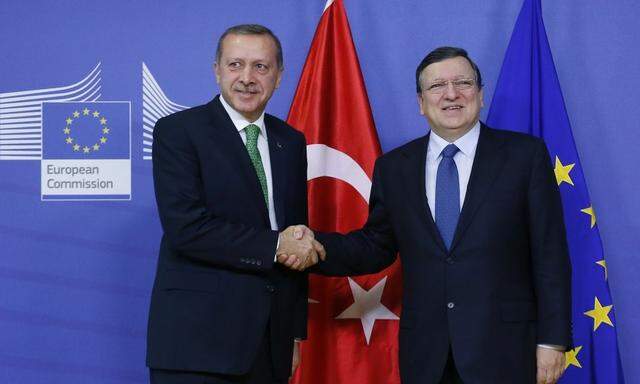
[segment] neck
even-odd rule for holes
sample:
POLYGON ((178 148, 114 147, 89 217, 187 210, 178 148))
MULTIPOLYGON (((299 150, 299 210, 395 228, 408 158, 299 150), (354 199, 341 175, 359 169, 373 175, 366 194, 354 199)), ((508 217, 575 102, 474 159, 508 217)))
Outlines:
POLYGON ((476 125, 477 121, 474 122, 474 123, 466 127, 457 129, 447 129, 433 128, 432 126, 432 131, 440 137, 450 143, 454 142, 466 134, 476 125))

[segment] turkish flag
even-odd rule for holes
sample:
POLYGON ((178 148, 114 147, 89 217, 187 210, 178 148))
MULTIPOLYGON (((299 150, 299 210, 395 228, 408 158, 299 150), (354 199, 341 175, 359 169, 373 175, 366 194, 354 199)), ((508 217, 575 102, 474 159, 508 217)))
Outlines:
MULTIPOLYGON (((329 0, 318 25, 294 98, 288 118, 290 124, 304 132, 307 142, 310 227, 314 230, 326 232, 338 231, 344 233, 361 227, 366 221, 374 162, 381 152, 363 79, 342 0, 329 0)), ((291 382, 304 384, 339 383, 399 384, 398 349, 398 333, 401 293, 401 280, 399 260, 378 274, 348 278, 332 278, 310 275, 308 339, 301 344, 301 364, 291 382)))

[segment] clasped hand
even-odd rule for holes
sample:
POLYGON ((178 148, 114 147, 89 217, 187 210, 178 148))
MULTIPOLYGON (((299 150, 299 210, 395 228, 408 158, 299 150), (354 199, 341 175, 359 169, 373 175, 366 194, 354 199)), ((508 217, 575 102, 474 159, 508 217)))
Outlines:
POLYGON ((303 225, 298 225, 289 227, 279 235, 279 245, 276 254, 278 262, 293 270, 302 271, 318 263, 318 259, 325 260, 326 254, 324 247, 314 238, 314 233, 307 227, 303 225))

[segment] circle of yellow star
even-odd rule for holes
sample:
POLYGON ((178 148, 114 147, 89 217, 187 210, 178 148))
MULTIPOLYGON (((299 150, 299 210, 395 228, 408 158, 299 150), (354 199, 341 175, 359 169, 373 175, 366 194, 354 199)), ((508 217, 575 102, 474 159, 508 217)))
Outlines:
MULTIPOLYGON (((77 110, 72 113, 73 119, 69 116, 66 120, 67 125, 63 131, 66 136, 65 141, 67 144, 72 145, 73 151, 88 154, 93 150, 94 152, 99 150, 101 145, 106 143, 107 141, 106 137, 102 136, 92 145, 85 145, 78 143, 76 139, 71 136, 71 130, 70 126, 73 122, 74 119, 81 119, 81 112, 77 110)), ((107 135, 110 133, 110 129, 106 125, 107 120, 104 116, 99 119, 100 126, 104 126, 101 130, 102 135, 107 135)), ((100 112, 96 110, 92 113, 86 106, 82 111, 82 116, 89 116, 90 114, 95 118, 100 117, 100 112)))
POLYGON ((594 304, 594 309, 584 312, 585 315, 590 317, 594 320, 594 324, 593 331, 596 331, 602 323, 608 324, 613 327, 613 323, 609 317, 609 313, 612 309, 612 305, 602 306, 597 297, 595 297, 594 304))
POLYGON ((575 366, 579 368, 583 368, 582 367, 577 357, 582 348, 582 346, 577 346, 577 347, 573 349, 566 352, 565 353, 565 369, 566 369, 571 365, 575 366))

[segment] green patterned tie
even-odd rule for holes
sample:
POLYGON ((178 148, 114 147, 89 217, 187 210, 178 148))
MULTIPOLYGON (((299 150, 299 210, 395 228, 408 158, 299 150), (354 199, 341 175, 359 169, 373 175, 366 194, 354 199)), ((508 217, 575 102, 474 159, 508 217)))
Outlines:
POLYGON ((260 128, 254 124, 250 124, 244 128, 246 135, 246 144, 247 150, 258 177, 263 193, 266 205, 269 206, 267 182, 265 173, 260 153, 257 147, 257 142, 260 131, 260 128))

